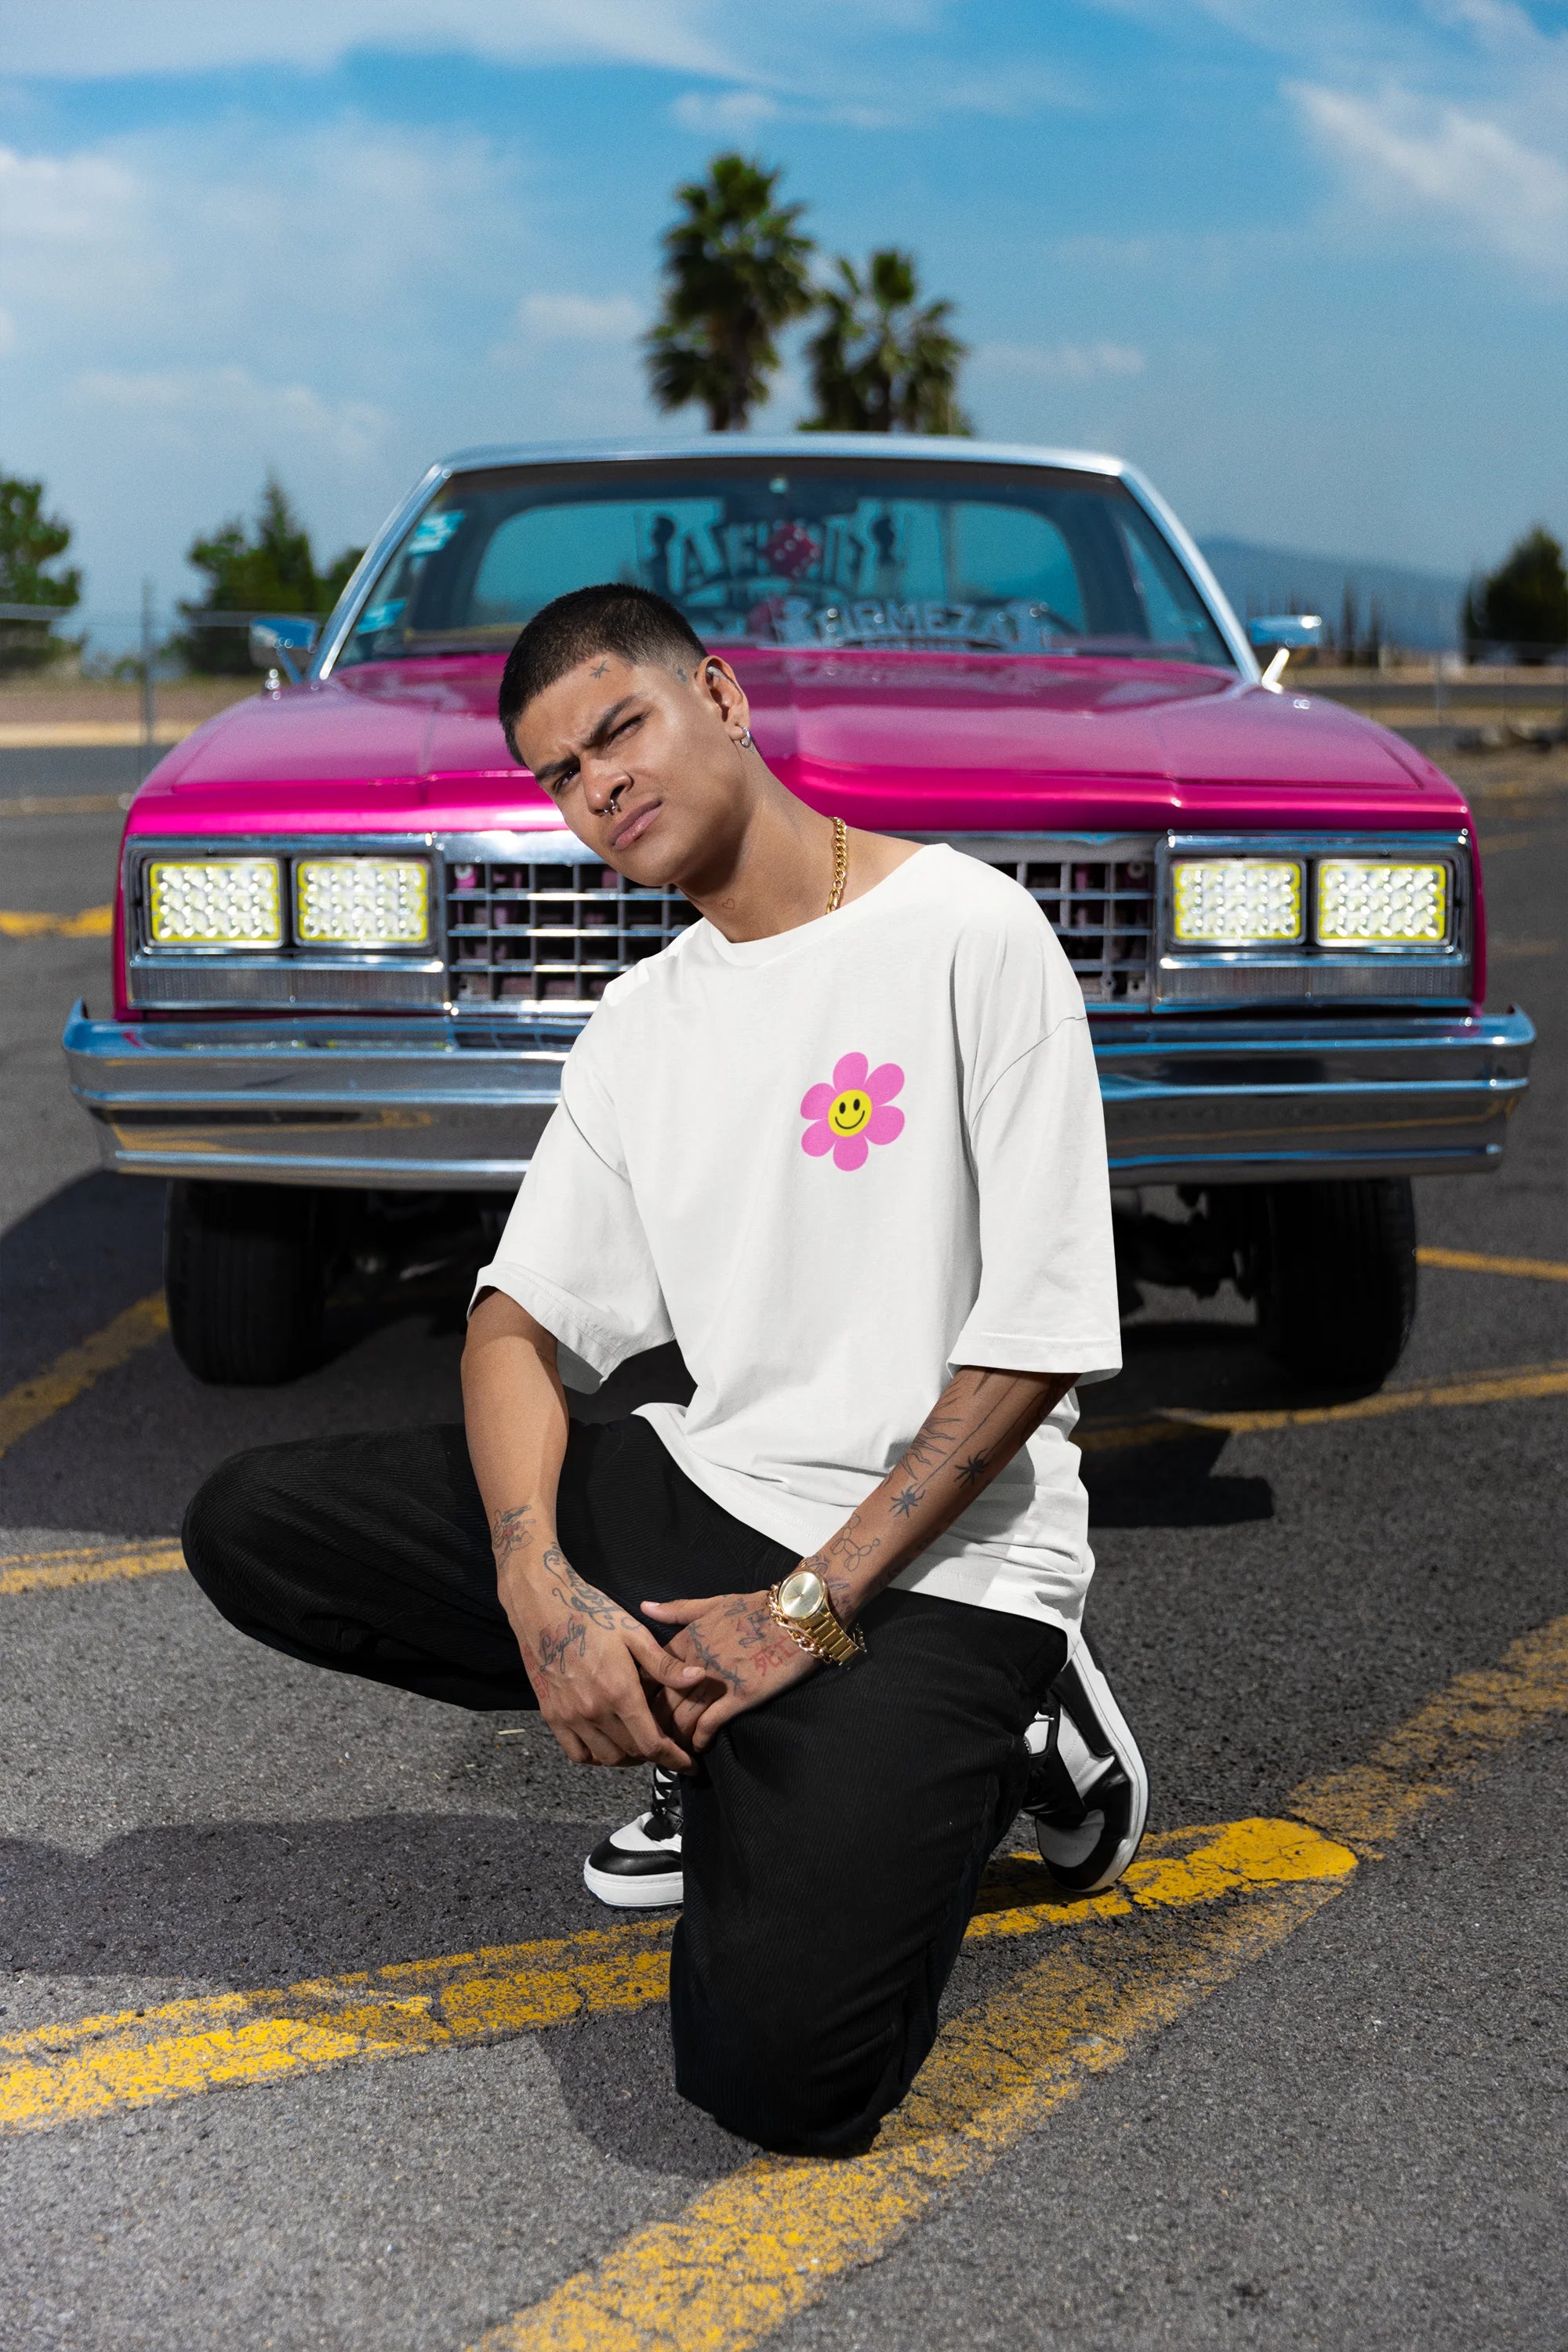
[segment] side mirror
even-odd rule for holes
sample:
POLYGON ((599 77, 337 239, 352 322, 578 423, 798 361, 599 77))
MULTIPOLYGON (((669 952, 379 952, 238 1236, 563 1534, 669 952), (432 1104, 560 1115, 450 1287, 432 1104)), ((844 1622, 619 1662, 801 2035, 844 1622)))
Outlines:
POLYGON ((1321 646, 1323 635, 1323 621, 1320 615, 1299 614, 1264 616, 1251 620, 1247 625, 1247 636, 1254 648, 1283 648, 1292 651, 1321 646))
POLYGON ((300 683, 305 667, 320 634, 320 621, 306 615, 272 614, 257 617, 250 622, 248 635, 249 653, 254 665, 264 669, 280 668, 290 683, 300 683))

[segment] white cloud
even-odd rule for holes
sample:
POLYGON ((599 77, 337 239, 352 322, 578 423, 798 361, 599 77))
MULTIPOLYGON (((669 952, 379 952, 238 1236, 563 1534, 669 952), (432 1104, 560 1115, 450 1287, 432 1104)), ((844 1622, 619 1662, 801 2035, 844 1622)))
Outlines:
POLYGON ((195 0, 50 0, 47 7, 12 5, 5 14, 6 70, 13 76, 58 76, 77 79, 142 75, 185 75, 258 64, 327 68, 355 49, 460 52, 511 62, 588 56, 689 70, 722 69, 702 20, 719 13, 697 0, 330 0, 331 5, 297 9, 284 22, 261 10, 195 0))
POLYGON ((536 341, 592 343, 626 341, 637 334, 645 322, 644 307, 629 296, 555 295, 540 293, 527 296, 518 308, 518 328, 525 338, 536 341))
POLYGON ((151 436, 175 448, 209 450, 215 437, 260 452, 273 464, 308 449, 355 467, 378 455, 390 429, 385 411, 363 400, 326 400, 310 385, 267 383, 238 364, 213 368, 142 371, 89 370, 78 375, 69 389, 72 401, 102 415, 132 419, 143 448, 151 436))
POLYGON ((1314 140, 1347 173, 1362 202, 1387 215, 1436 225, 1468 244, 1495 253, 1531 273, 1568 283, 1568 167, 1554 155, 1525 143, 1494 118, 1452 106, 1420 100, 1396 88, 1370 98, 1310 83, 1289 88, 1314 140))
POLYGON ((753 89, 736 89, 720 92, 687 91, 674 100, 669 110, 671 119, 682 129, 706 136, 731 137, 750 135, 761 123, 776 120, 782 111, 776 100, 763 91, 753 89))
POLYGON ((984 343, 973 354, 974 365, 993 371, 1030 377, 1042 382, 1084 383, 1110 377, 1128 377, 1142 374, 1147 366, 1146 354, 1133 346, 1106 341, 1089 343, 1066 342, 1049 347, 997 342, 984 343))

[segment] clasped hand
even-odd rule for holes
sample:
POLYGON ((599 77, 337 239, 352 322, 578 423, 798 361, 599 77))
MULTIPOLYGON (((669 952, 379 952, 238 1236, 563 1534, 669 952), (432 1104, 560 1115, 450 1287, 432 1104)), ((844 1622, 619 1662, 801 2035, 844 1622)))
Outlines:
POLYGON ((565 1755, 574 1763, 626 1766, 645 1761, 686 1773, 724 1722, 811 1673, 816 1664, 772 1620, 766 1592, 641 1605, 646 1615, 679 1629, 666 1648, 651 1631, 580 1576, 552 1545, 540 1562, 545 1576, 502 1588, 502 1594, 541 1711, 565 1755))

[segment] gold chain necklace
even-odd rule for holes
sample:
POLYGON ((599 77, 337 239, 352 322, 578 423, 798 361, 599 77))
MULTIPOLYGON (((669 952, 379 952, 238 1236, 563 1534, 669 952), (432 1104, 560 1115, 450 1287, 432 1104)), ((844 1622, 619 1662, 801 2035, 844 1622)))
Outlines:
POLYGON ((829 915, 839 909, 847 877, 847 831, 844 821, 837 816, 833 821, 834 863, 833 885, 824 911, 829 915))

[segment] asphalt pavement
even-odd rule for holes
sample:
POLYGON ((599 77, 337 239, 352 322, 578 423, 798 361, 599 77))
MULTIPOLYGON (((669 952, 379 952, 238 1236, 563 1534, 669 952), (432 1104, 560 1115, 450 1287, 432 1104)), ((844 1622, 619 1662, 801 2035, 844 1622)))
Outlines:
POLYGON ((1043 1903, 1017 1865, 959 1962, 926 2100, 866 2168, 763 2165, 674 2095, 658 1994, 658 1923, 622 1928, 581 1886, 584 1850, 639 1801, 635 1781, 568 1767, 539 1728, 324 1676, 245 1643, 167 1561, 188 1494, 231 1451, 296 1434, 458 1417, 461 1269, 339 1301, 324 1367, 277 1391, 201 1389, 155 1331, 162 1188, 102 1175, 57 1053, 70 1001, 108 1003, 108 940, 80 920, 111 896, 124 754, 0 754, 0 914, 50 914, 72 928, 0 933, 0 2340, 7 2352, 300 2352, 518 2347, 1032 2347, 1103 2352, 1226 2345, 1562 2352, 1568 2337, 1561 2193, 1568 2151, 1562 1867, 1568 1684, 1528 1641, 1568 1612, 1562 1471, 1568 1340, 1567 769, 1526 753, 1468 766, 1487 851, 1495 1003, 1523 1002, 1541 1029, 1534 1084, 1498 1177, 1422 1182, 1420 1317, 1384 1410, 1290 1392, 1260 1354, 1243 1303, 1149 1291, 1121 1381, 1094 1392, 1085 1433, 1099 1568, 1089 1618, 1152 1766, 1152 1857, 1135 1903, 1091 1916, 1043 1903), (1148 1421, 1176 1406, 1212 1417, 1173 1441, 1096 1445, 1097 1423, 1148 1421), (1244 1869, 1209 1867, 1251 1823, 1297 1825, 1244 1869))

